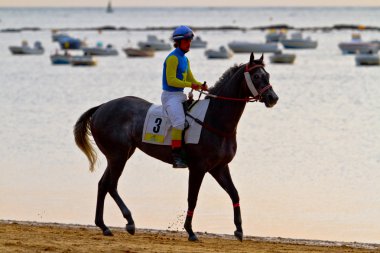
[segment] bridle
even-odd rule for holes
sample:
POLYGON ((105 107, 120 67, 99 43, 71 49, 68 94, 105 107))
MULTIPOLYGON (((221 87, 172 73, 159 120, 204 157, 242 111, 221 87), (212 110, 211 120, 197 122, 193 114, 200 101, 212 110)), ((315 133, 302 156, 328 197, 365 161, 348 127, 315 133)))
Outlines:
POLYGON ((264 65, 260 64, 256 64, 251 67, 249 67, 249 63, 245 65, 244 75, 247 86, 249 90, 253 96, 250 96, 246 98, 242 98, 226 97, 215 95, 207 92, 201 91, 200 90, 201 94, 205 94, 209 97, 217 99, 234 101, 247 102, 255 102, 260 100, 264 92, 271 88, 272 87, 270 83, 261 89, 259 90, 256 89, 251 78, 251 72, 256 69, 259 68, 264 68, 264 65))
POLYGON ((244 75, 247 86, 244 86, 251 92, 252 96, 246 98, 242 98, 226 97, 216 95, 200 90, 200 94, 198 100, 194 103, 186 111, 185 109, 185 114, 191 118, 197 123, 208 130, 216 134, 225 138, 228 138, 236 136, 236 129, 230 133, 226 133, 205 123, 191 115, 189 111, 199 100, 202 94, 204 94, 208 97, 224 100, 243 102, 255 102, 260 100, 263 93, 272 87, 270 83, 258 91, 255 87, 251 78, 251 72, 258 68, 262 68, 265 66, 261 64, 256 64, 249 68, 249 64, 246 64, 244 71, 244 75))
POLYGON ((272 87, 270 83, 258 91, 257 90, 255 87, 251 78, 251 71, 258 68, 264 68, 264 65, 258 64, 253 66, 249 68, 248 64, 246 64, 244 74, 245 80, 248 87, 248 88, 253 96, 254 97, 248 98, 250 99, 259 100, 264 92, 271 88, 272 87))

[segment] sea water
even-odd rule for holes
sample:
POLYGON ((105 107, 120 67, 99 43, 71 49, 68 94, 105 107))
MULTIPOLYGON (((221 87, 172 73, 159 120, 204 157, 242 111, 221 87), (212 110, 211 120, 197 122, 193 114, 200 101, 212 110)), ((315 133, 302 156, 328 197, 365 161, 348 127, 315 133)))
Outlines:
MULTIPOLYGON (((99 8, 34 9, 0 9, 0 29, 31 27, 41 27, 41 32, 0 33, 0 172, 0 219, 7 219, 88 224, 94 224, 97 184, 106 166, 106 161, 99 151, 99 161, 95 173, 88 172, 87 159, 75 144, 72 131, 77 118, 89 108, 125 95, 138 96, 155 103, 160 104, 162 64, 168 52, 157 52, 154 58, 137 59, 127 58, 120 48, 134 46, 150 33, 168 41, 170 31, 69 31, 72 36, 84 39, 92 46, 99 42, 115 44, 120 56, 99 58, 97 67, 52 66, 48 56, 59 46, 52 42, 50 28, 89 28, 107 25, 132 28, 167 27, 185 24, 196 26, 236 26, 245 28, 282 23, 297 27, 330 26, 337 24, 360 24, 376 26, 380 24, 380 8, 172 8, 117 8, 112 15, 99 8), (12 56, 7 47, 11 45, 18 45, 23 40, 40 40, 47 49, 43 56, 12 56)), ((269 54, 265 55, 266 69, 271 75, 271 84, 280 98, 276 106, 270 109, 259 103, 248 104, 239 124, 237 133, 238 147, 236 157, 230 164, 231 174, 240 195, 244 234, 249 235, 349 241, 380 242, 380 104, 380 67, 356 67, 353 56, 341 54, 337 43, 350 40, 352 30, 335 30, 330 32, 304 32, 319 42, 316 50, 288 51, 297 54, 295 65, 275 65, 269 63, 269 54)), ((119 184, 119 192, 131 210, 138 228, 146 228, 182 230, 187 204, 188 170, 174 170, 170 166, 137 151, 127 163, 119 184)), ((234 230, 232 205, 228 196, 210 175, 206 175, 201 188, 194 216, 193 227, 195 231, 232 234, 234 230)), ((237 54, 229 60, 207 60, 202 49, 193 49, 188 54, 195 77, 212 86, 229 67, 249 61, 249 54, 237 54)), ((264 41, 265 31, 254 30, 242 31, 215 30, 196 32, 209 43, 209 48, 216 48, 234 40, 264 41)), ((105 207, 105 223, 114 226, 123 226, 125 221, 113 200, 107 196, 105 207)), ((361 31, 364 40, 380 40, 380 31, 361 31)))

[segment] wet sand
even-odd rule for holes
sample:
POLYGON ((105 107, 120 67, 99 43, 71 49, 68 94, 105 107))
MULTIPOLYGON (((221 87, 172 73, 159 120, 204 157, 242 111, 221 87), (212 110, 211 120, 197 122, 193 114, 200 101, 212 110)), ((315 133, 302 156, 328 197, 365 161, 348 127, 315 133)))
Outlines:
POLYGON ((280 238, 246 237, 243 242, 240 242, 230 235, 222 235, 198 233, 199 242, 189 242, 184 232, 169 231, 142 229, 137 229, 136 234, 132 236, 127 233, 123 228, 112 228, 114 235, 113 237, 106 237, 101 234, 100 230, 93 226, 60 224, 54 223, 44 223, 13 221, 0 220, 0 252, 40 252, 44 251, 49 252, 125 252, 129 253, 136 252, 260 252, 296 252, 300 253, 305 252, 380 252, 380 244, 349 243, 339 242, 300 240, 280 238))

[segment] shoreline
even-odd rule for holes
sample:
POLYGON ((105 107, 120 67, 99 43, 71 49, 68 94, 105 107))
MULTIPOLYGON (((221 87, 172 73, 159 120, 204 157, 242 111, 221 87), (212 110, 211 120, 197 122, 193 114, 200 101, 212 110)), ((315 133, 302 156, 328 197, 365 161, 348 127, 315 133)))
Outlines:
MULTIPOLYGON (((247 242, 271 244, 290 245, 297 246, 339 248, 348 248, 373 251, 380 252, 380 244, 374 243, 351 242, 304 239, 299 239, 276 237, 245 236, 243 242, 247 242)), ((17 226, 33 228, 37 228, 64 229, 81 231, 86 230, 91 231, 101 238, 105 238, 97 226, 93 225, 70 224, 62 223, 29 221, 7 220, 0 219, 0 235, 4 226, 17 226)), ((141 228, 136 230, 136 234, 150 235, 155 237, 160 236, 172 236, 187 241, 187 233, 184 231, 177 231, 141 228)), ((209 240, 218 240, 235 242, 239 242, 233 235, 223 234, 218 234, 203 232, 195 232, 199 237, 200 241, 209 240)), ((116 234, 123 234, 129 236, 123 227, 109 227, 116 234)), ((1 248, 1 242, 0 244, 0 250, 1 248)))
MULTIPOLYGON (((263 31, 273 29, 282 29, 300 31, 316 31, 329 32, 337 30, 372 31, 380 31, 380 26, 368 26, 360 24, 338 24, 331 26, 302 27, 298 27, 290 26, 286 24, 278 24, 274 25, 250 27, 228 26, 229 25, 222 26, 192 26, 192 29, 199 31, 240 31, 244 32, 254 30, 258 30, 263 31)), ((13 28, 5 28, 0 30, 1 33, 14 33, 27 31, 29 32, 50 31, 119 31, 172 31, 176 26, 162 26, 152 27, 138 28, 126 27, 122 26, 118 27, 109 25, 103 25, 105 26, 93 27, 80 27, 66 28, 68 27, 52 28, 29 27, 13 28)))

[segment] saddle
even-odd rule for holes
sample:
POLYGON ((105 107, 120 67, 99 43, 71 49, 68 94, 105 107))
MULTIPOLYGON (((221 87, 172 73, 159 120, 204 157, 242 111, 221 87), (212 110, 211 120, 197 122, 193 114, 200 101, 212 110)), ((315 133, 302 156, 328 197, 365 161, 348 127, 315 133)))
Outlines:
MULTIPOLYGON (((164 111, 162 105, 155 105, 153 104, 148 110, 145 120, 144 125, 142 136, 142 142, 160 145, 171 145, 171 127, 170 121, 168 117, 164 111)), ((196 121, 203 121, 209 105, 210 99, 204 99, 193 102, 189 100, 185 101, 183 105, 186 116, 185 132, 184 130, 182 139, 184 143, 193 144, 198 144, 199 142, 202 126, 196 121)))

